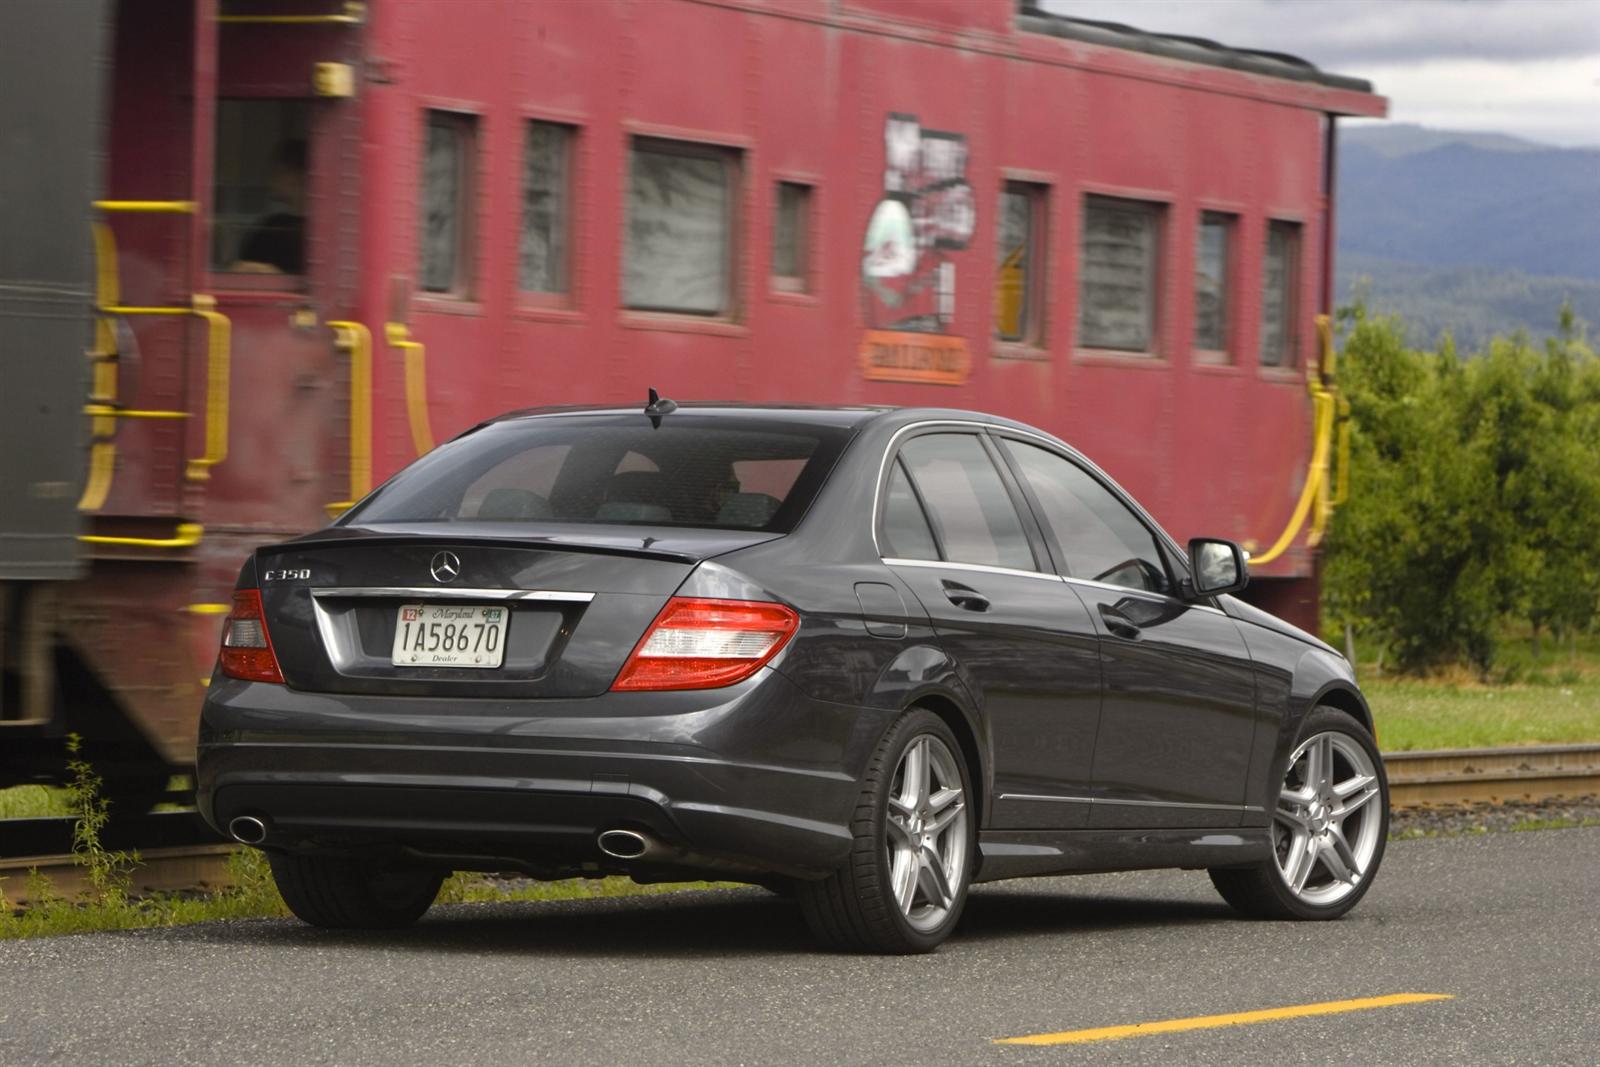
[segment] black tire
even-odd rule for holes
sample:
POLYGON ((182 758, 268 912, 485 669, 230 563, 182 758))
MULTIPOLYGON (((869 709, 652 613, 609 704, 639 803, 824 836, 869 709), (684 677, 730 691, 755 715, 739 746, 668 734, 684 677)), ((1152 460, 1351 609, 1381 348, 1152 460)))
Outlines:
POLYGON ((953 733, 936 715, 923 709, 911 709, 888 729, 867 767, 851 825, 854 840, 849 858, 840 869, 821 881, 802 881, 795 883, 796 894, 811 932, 822 944, 838 950, 892 954, 927 953, 937 948, 958 924, 976 862, 976 808, 972 803, 971 773, 953 733), (893 892, 886 834, 890 796, 901 760, 913 743, 924 737, 936 738, 948 751, 960 776, 965 817, 950 832, 959 834, 965 849, 956 880, 950 887, 952 901, 942 919, 930 929, 918 929, 902 910, 893 892))
POLYGON ((433 904, 446 872, 420 868, 376 867, 346 858, 278 853, 267 854, 278 890, 291 911, 303 921, 319 927, 353 929, 392 929, 411 925, 433 904))
MULTIPOLYGON (((1327 920, 1338 918, 1355 906, 1370 888, 1381 863, 1388 832, 1389 816, 1389 789, 1382 760, 1371 734, 1347 712, 1321 705, 1307 717, 1298 734, 1293 752, 1319 734, 1339 734, 1365 752, 1378 794, 1347 818, 1335 825, 1344 838, 1351 820, 1361 820, 1354 833, 1372 836, 1370 857, 1360 869, 1360 880, 1336 899, 1324 902, 1308 899, 1292 890, 1282 866, 1291 836, 1273 815, 1274 857, 1252 866, 1210 869, 1209 873, 1214 886, 1230 905, 1247 916, 1266 919, 1327 920)), ((1276 783, 1270 804, 1276 809, 1279 787, 1276 783)), ((1336 889, 1331 871, 1324 870, 1329 886, 1336 889)))

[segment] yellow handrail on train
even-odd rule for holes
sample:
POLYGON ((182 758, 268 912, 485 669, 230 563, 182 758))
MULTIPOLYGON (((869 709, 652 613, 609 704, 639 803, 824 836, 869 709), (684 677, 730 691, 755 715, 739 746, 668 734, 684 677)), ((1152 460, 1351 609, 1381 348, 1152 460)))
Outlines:
MULTIPOLYGON (((114 471, 116 422, 114 418, 98 415, 91 421, 91 442, 88 477, 77 507, 82 511, 97 511, 103 506, 109 492, 114 471)), ((96 315, 94 348, 88 353, 93 366, 89 400, 92 407, 112 407, 116 399, 118 372, 115 334, 110 319, 103 315, 96 315)), ((96 253, 96 307, 104 307, 119 304, 120 294, 114 235, 106 224, 96 221, 90 225, 96 253)))
POLYGON ((98 418, 170 419, 184 419, 192 417, 190 412, 162 410, 125 409, 103 404, 86 404, 82 410, 85 414, 98 418))
POLYGON ((351 354, 349 444, 350 462, 348 499, 326 505, 325 509, 331 518, 348 509, 371 489, 371 445, 372 387, 371 332, 363 323, 351 320, 331 320, 326 324, 335 331, 335 346, 351 354))
POLYGON ((387 344, 403 351, 405 362, 405 397, 413 444, 419 457, 435 448, 427 408, 425 347, 411 337, 408 327, 404 323, 390 322, 384 327, 387 344))
POLYGON ((203 534, 203 527, 198 523, 184 522, 178 524, 175 535, 171 538, 149 538, 99 535, 80 535, 78 540, 93 544, 163 548, 185 548, 192 547, 201 541, 203 534))
POLYGON ((189 460, 185 476, 192 481, 208 481, 210 469, 226 459, 228 449, 229 395, 231 360, 231 323, 227 316, 215 310, 215 298, 205 294, 193 294, 191 306, 102 306, 97 309, 101 314, 118 315, 174 316, 192 315, 207 322, 207 384, 205 408, 205 450, 202 456, 189 460))
POLYGON ((1310 515, 1313 521, 1305 543, 1313 548, 1321 541, 1334 508, 1348 496, 1348 404, 1338 391, 1335 379, 1336 361, 1330 317, 1320 314, 1316 319, 1319 341, 1319 359, 1316 371, 1308 376, 1308 387, 1313 403, 1313 450, 1302 492, 1287 525, 1275 542, 1265 552, 1250 555, 1250 564, 1260 566, 1272 562, 1284 553, 1294 541, 1310 515), (1346 419, 1339 427, 1340 460, 1336 488, 1330 493, 1329 472, 1336 421, 1346 419))
POLYGON ((344 6, 344 14, 302 15, 233 15, 217 16, 216 22, 226 24, 266 24, 289 25, 328 24, 361 25, 365 22, 366 4, 350 0, 344 6))
POLYGON ((194 214, 198 209, 197 202, 184 200, 173 201, 113 200, 96 200, 92 203, 96 210, 109 213, 194 214))
POLYGON ((189 461, 186 476, 191 481, 208 481, 210 469, 223 461, 228 455, 231 358, 231 322, 225 315, 215 310, 215 298, 196 293, 192 298, 193 303, 192 314, 205 320, 208 326, 208 345, 205 444, 204 456, 189 461))

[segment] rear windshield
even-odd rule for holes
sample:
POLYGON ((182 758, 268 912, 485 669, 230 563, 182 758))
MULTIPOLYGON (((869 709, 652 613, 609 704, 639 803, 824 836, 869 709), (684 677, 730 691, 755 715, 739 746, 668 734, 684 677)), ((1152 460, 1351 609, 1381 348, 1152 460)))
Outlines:
POLYGON ((789 532, 802 516, 849 437, 847 428, 673 413, 654 426, 646 415, 566 416, 531 418, 494 423, 442 446, 405 469, 340 519, 338 524, 493 522, 675 526, 789 532))

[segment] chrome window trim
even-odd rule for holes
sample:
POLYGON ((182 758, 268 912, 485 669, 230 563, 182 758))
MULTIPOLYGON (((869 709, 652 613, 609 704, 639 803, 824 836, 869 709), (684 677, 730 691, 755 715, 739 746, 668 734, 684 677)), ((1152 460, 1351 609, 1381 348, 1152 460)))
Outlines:
MULTIPOLYGON (((1103 483, 1118 501, 1128 508, 1180 559, 1187 559, 1187 554, 1138 502, 1096 464, 1059 439, 1040 432, 1005 424, 955 419, 931 419, 908 424, 895 431, 884 447, 875 484, 869 531, 875 550, 881 559, 887 562, 877 536, 877 526, 886 471, 899 439, 910 432, 934 427, 956 427, 969 431, 1030 439, 1043 445, 1066 460, 1082 466, 1090 475, 1103 483)), ((1197 602, 1177 600, 1186 605, 1226 613, 1197 602)), ((1084 581, 1100 585, 1105 584, 1063 575, 1050 575, 1072 581, 1084 581)), ((1107 586, 1118 590, 1125 587, 1107 586)))
POLYGON ((955 570, 972 571, 1012 576, 1056 582, 1063 581, 1061 576, 1040 571, 1030 571, 996 566, 937 560, 925 560, 888 557, 881 560, 884 564, 892 566, 908 566, 955 570))
MULTIPOLYGON (((968 431, 975 430, 982 433, 992 428, 993 424, 969 420, 939 419, 912 423, 902 427, 894 433, 884 447, 874 489, 873 505, 870 518, 870 533, 874 548, 881 560, 887 563, 891 560, 885 556, 877 537, 877 525, 886 470, 897 443, 901 437, 912 431, 934 427, 958 427, 968 431)), ((998 568, 975 564, 958 564, 953 561, 925 561, 949 565, 991 570, 1002 573, 1021 574, 1032 576, 1060 577, 1040 571, 1035 572, 1006 568, 998 568)), ((1016 431, 1048 443, 1049 439, 1041 435, 1016 431)), ((1026 517, 1018 512, 1018 519, 1025 521, 1026 517)), ((897 562, 924 562, 899 560, 897 562)))
POLYGON ((590 603, 597 595, 592 592, 504 589, 435 587, 326 587, 310 589, 313 599, 330 598, 391 598, 412 597, 437 600, 540 601, 545 602, 590 603))

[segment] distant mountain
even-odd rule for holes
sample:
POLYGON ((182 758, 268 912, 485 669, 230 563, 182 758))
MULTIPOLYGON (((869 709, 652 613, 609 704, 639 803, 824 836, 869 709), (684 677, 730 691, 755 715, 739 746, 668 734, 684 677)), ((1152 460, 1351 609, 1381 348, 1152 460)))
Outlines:
POLYGON ((1487 150, 1519 152, 1547 150, 1550 146, 1505 134, 1485 132, 1436 130, 1413 124, 1383 123, 1372 125, 1349 126, 1341 128, 1341 146, 1369 149, 1384 157, 1401 157, 1452 144, 1462 144, 1487 150))
MULTIPOLYGON (((1530 275, 1518 270, 1478 266, 1428 267, 1414 263, 1340 252, 1336 282, 1338 304, 1361 300, 1377 314, 1398 314, 1404 320, 1408 343, 1418 347, 1433 347, 1444 333, 1450 334, 1463 354, 1482 349, 1493 336, 1524 331, 1535 340, 1555 334, 1562 302, 1570 302, 1577 317, 1595 327, 1600 327, 1600 280, 1530 275)), ((1600 340, 1600 335, 1591 327, 1590 340, 1600 340)))
POLYGON ((1339 299, 1348 299, 1351 279, 1370 277, 1369 305, 1405 314, 1416 343, 1430 343, 1442 328, 1450 328, 1463 348, 1495 333, 1526 329, 1539 336, 1552 330, 1563 294, 1571 298, 1579 316, 1600 327, 1600 148, 1556 148, 1498 134, 1461 133, 1394 124, 1341 130, 1338 183, 1339 299))

